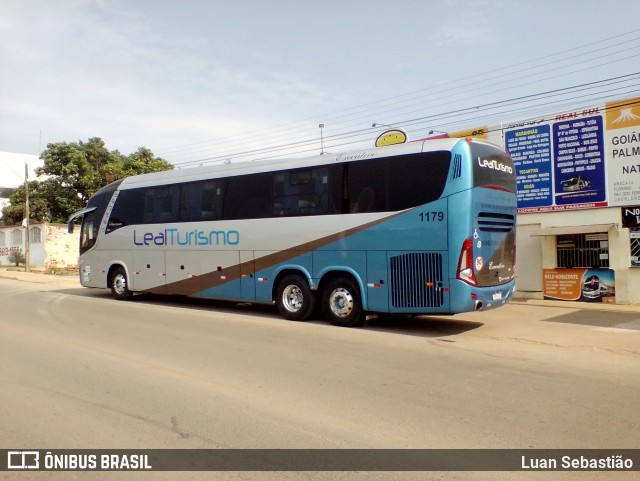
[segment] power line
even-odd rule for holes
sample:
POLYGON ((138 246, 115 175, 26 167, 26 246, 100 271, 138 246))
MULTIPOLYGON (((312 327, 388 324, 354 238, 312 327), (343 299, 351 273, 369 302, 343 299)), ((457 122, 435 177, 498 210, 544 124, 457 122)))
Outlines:
MULTIPOLYGON (((608 91, 591 93, 562 99, 562 103, 571 100, 581 100, 591 98, 595 95, 605 95, 610 97, 612 93, 627 88, 627 95, 638 91, 628 89, 638 87, 637 83, 614 88, 613 86, 640 78, 640 72, 559 89, 487 103, 482 105, 453 110, 393 123, 393 125, 404 128, 413 127, 422 125, 434 128, 459 124, 472 120, 477 121, 501 115, 529 112, 533 108, 549 107, 558 104, 557 100, 550 102, 540 103, 530 106, 525 109, 521 107, 509 110, 498 110, 500 109, 566 95, 607 87, 608 91), (471 118, 465 116, 469 114, 481 114, 471 118)), ((317 148, 302 150, 298 149, 317 144, 319 138, 308 137, 284 143, 245 150, 230 151, 220 154, 205 157, 179 164, 180 167, 204 163, 210 163, 226 160, 230 158, 234 159, 251 158, 259 153, 263 159, 266 154, 295 150, 295 154, 316 150, 317 148)), ((327 151, 346 144, 334 142, 361 137, 366 134, 370 138, 371 128, 347 131, 332 135, 325 135, 324 140, 327 151)), ((357 140, 345 145, 358 143, 357 140)))
MULTIPOLYGON (((434 90, 433 86, 399 95, 366 103, 351 108, 324 114, 314 117, 285 123, 256 130, 184 145, 163 151, 160 153, 181 152, 193 147, 198 148, 214 142, 218 148, 228 143, 234 143, 233 139, 237 139, 246 144, 248 135, 255 139, 257 134, 262 134, 260 138, 272 136, 271 132, 284 127, 289 127, 286 131, 294 130, 296 125, 306 122, 317 124, 319 117, 324 122, 373 111, 379 106, 372 109, 360 110, 364 107, 371 106, 390 105, 386 102, 409 97, 401 103, 408 102, 415 103, 414 95, 422 92, 434 90), (344 112, 353 112, 348 114, 343 114, 344 112), (342 113, 342 116, 335 116, 342 113)), ((471 83, 477 87, 479 82, 479 78, 522 66, 529 65, 548 59, 576 52, 595 45, 600 45, 640 32, 640 28, 631 31, 609 37, 602 40, 558 52, 531 60, 520 62, 508 67, 497 69, 474 75, 471 81, 467 78, 446 82, 435 87, 440 88, 450 85, 463 82, 459 88, 468 87, 471 83)), ((581 56, 591 53, 600 51, 638 40, 636 37, 614 45, 584 52, 581 56)), ((566 59, 561 58, 552 62, 542 63, 538 68, 544 66, 561 62, 566 59)), ((486 78, 482 82, 492 81, 498 78, 503 78, 504 74, 497 76, 486 78)), ((513 71, 510 75, 528 70, 530 74, 530 68, 513 71)), ((441 95, 442 91, 437 91, 432 95, 441 95)))
MULTIPOLYGON (((454 115, 455 109, 448 109, 443 112, 437 112, 438 108, 460 104, 467 99, 488 98, 498 95, 507 88, 522 88, 547 82, 563 77, 574 76, 586 71, 622 63, 640 55, 637 51, 640 46, 628 46, 633 42, 638 42, 640 37, 627 38, 640 30, 636 29, 595 42, 503 68, 444 83, 436 87, 430 87, 316 117, 311 124, 311 118, 282 124, 248 132, 190 144, 165 151, 173 153, 177 160, 172 160, 178 167, 230 159, 249 159, 262 153, 281 152, 285 155, 299 154, 302 147, 319 143, 318 118, 323 122, 327 149, 337 148, 329 142, 347 138, 364 137, 371 133, 370 129, 360 129, 356 125, 369 125, 373 121, 383 121, 388 124, 403 126, 415 120, 405 120, 409 115, 427 111, 437 111, 432 115, 420 117, 425 121, 454 115), (331 129, 340 130, 340 134, 330 134, 331 129), (582 52, 569 58, 565 55, 582 52), (472 86, 474 90, 470 95, 466 95, 472 86), (589 48, 596 45, 602 46, 598 48, 589 48), (389 117, 401 120, 392 121, 389 117), (609 45, 615 39, 617 43, 609 45)), ((480 106, 469 107, 479 112, 480 106)), ((358 144, 357 138, 351 144, 358 144)), ((505 104, 510 101, 498 101, 505 104)))
MULTIPOLYGON (((274 141, 280 138, 291 138, 291 133, 287 133, 294 129, 287 129, 278 134, 274 134, 275 128, 270 129, 266 129, 265 133, 260 137, 252 136, 249 140, 245 135, 240 142, 235 142, 233 141, 227 142, 227 148, 231 148, 235 145, 241 145, 245 148, 250 148, 248 144, 255 144, 261 142, 266 138, 270 141, 274 141)), ((563 76, 568 74, 559 74, 561 75, 556 74, 542 79, 529 80, 528 82, 521 83, 517 85, 519 87, 538 83, 544 80, 549 80, 563 76)), ((573 74, 590 69, 607 65, 613 63, 619 62, 619 60, 611 60, 595 66, 586 67, 569 72, 573 74)), ((431 105, 431 109, 448 104, 453 102, 453 100, 448 100, 435 105, 431 105)), ((482 91, 474 91, 474 96, 481 92, 485 95, 489 93, 497 93, 501 90, 495 90, 490 92, 482 91)), ((382 113, 393 112, 394 109, 381 110, 378 106, 377 111, 382 113)), ((581 60, 567 66, 583 65, 585 61, 581 60)), ((373 119, 370 117, 360 122, 361 124, 366 122, 367 124, 373 119)), ((537 75, 548 72, 556 72, 556 70, 549 70, 542 72, 538 72, 537 75)), ((353 116, 355 114, 345 114, 336 118, 353 116)), ((624 59, 632 58, 640 55, 640 53, 624 59)), ((395 124, 399 121, 386 121, 389 123, 395 124)), ((531 79, 530 75, 520 78, 531 79)), ((459 102, 465 98, 459 98, 455 100, 459 102)), ((438 92, 438 96, 442 96, 443 92, 438 92)), ((219 151, 221 145, 217 145, 219 151)), ((233 155, 231 152, 225 155, 233 155)), ((346 126, 354 124, 352 122, 346 126)), ((418 111, 414 109, 413 112, 418 111)), ((597 59, 591 59, 592 61, 597 59)), ((360 115, 362 112, 358 112, 360 115)), ((299 133, 299 128, 297 130, 299 133)))

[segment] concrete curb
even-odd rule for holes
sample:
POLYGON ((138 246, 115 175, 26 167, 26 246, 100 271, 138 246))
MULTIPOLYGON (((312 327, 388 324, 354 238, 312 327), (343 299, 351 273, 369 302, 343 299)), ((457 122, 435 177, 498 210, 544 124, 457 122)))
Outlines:
POLYGON ((4 269, 0 269, 0 279, 6 279, 36 283, 47 284, 58 284, 63 283, 74 284, 80 286, 78 275, 63 275, 45 274, 41 272, 33 272, 17 271, 4 269))

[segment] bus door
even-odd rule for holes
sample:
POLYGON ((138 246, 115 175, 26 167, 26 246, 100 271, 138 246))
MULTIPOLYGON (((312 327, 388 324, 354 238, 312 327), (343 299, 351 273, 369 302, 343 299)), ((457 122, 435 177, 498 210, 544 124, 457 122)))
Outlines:
POLYGON ((449 288, 449 277, 447 272, 448 256, 447 251, 415 251, 411 252, 405 251, 390 251, 388 260, 389 264, 389 280, 390 308, 391 312, 414 312, 418 309, 423 309, 424 313, 449 312, 450 305, 449 288))
POLYGON ((256 287, 255 268, 254 251, 240 251, 240 272, 241 300, 254 301, 256 298, 256 287))

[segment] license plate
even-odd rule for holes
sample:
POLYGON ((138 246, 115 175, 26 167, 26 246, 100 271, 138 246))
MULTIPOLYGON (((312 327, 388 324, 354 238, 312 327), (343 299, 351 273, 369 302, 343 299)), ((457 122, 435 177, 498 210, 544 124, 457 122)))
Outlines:
POLYGON ((502 299, 502 293, 500 292, 497 292, 492 295, 493 300, 498 300, 502 299))

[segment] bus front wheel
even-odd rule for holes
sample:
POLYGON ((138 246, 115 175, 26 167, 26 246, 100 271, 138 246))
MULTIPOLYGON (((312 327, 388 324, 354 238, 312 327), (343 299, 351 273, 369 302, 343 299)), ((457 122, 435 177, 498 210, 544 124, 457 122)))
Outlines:
POLYGON ((313 311, 315 303, 315 298, 306 280, 297 275, 287 275, 278 285, 276 297, 276 304, 281 315, 288 320, 303 321, 309 318, 313 311))
POLYGON ((362 308, 359 288, 352 280, 345 278, 337 278, 330 282, 323 291, 323 297, 322 306, 325 317, 334 325, 344 327, 355 327, 363 325, 365 317, 362 308))
POLYGON ((117 300, 126 300, 131 299, 132 293, 128 288, 128 281, 127 277, 126 272, 123 267, 117 267, 114 271, 110 281, 110 285, 112 296, 117 300))

